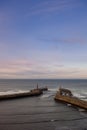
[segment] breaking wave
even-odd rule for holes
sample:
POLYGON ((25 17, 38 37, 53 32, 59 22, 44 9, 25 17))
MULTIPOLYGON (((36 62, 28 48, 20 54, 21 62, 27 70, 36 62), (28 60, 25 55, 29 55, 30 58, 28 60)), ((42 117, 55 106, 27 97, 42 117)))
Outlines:
POLYGON ((47 98, 55 96, 55 95, 57 91, 57 89, 49 89, 48 91, 44 92, 42 96, 40 97, 43 98, 47 98))
POLYGON ((9 91, 1 92, 0 91, 0 95, 8 95, 17 94, 29 92, 29 90, 7 90, 9 91))

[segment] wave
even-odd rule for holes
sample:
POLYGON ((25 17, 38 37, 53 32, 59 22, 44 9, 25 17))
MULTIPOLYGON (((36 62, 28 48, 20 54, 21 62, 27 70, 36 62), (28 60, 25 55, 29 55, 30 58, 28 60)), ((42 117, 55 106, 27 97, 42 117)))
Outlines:
POLYGON ((82 95, 84 94, 77 93, 72 94, 76 97, 80 98, 84 98, 86 97, 82 95))
POLYGON ((47 98, 51 95, 46 94, 44 95, 42 95, 41 98, 47 98))
MULTIPOLYGON (((87 92, 81 91, 83 92, 79 91, 78 91, 74 89, 75 90, 71 89, 71 91, 73 94, 73 96, 83 99, 87 98, 87 92)), ((54 89, 49 89, 50 93, 53 94, 57 94, 55 93, 59 90, 55 88, 56 89, 52 88, 54 89)))
POLYGON ((82 92, 78 93, 74 92, 73 94, 74 96, 79 98, 80 99, 87 100, 87 94, 85 93, 80 93, 82 92))
MULTIPOLYGON (((0 95, 8 95, 17 94, 29 92, 31 90, 23 90, 19 89, 21 90, 16 89, 14 90, 9 90, 2 92, 0 92, 0 95)), ((78 91, 74 89, 73 91, 73 89, 71 90, 74 96, 79 98, 80 99, 86 100, 87 102, 87 92, 82 91, 78 91)), ((47 98, 55 96, 55 95, 58 90, 58 88, 51 88, 47 91, 42 93, 44 94, 40 97, 43 98, 47 98)))
POLYGON ((57 92, 58 89, 56 88, 51 89, 53 88, 49 89, 49 91, 53 92, 57 92))
POLYGON ((42 96, 40 97, 43 98, 47 98, 55 96, 55 95, 57 91, 57 89, 49 89, 48 91, 44 92, 42 96))
MULTIPOLYGON (((40 97, 43 98, 47 98, 55 96, 56 93, 58 89, 56 88, 51 89, 53 88, 49 89, 48 91, 44 92, 44 94, 40 97)), ((82 92, 82 93, 79 91, 77 91, 73 90, 75 91, 71 90, 73 94, 73 96, 78 97, 80 99, 87 100, 87 93, 82 92)))
POLYGON ((29 92, 29 90, 7 90, 9 91, 1 92, 0 91, 0 95, 8 95, 17 94, 29 92))
MULTIPOLYGON (((87 90, 79 89, 72 88, 70 89, 73 95, 74 96, 78 98, 83 100, 87 100, 87 90)), ((67 89, 69 89, 68 87, 67 89)))

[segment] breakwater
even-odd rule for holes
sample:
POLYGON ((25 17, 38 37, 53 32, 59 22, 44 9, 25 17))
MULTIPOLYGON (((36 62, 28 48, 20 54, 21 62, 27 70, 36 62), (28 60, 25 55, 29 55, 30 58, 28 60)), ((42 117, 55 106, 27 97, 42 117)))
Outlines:
POLYGON ((5 100, 10 99, 21 98, 26 97, 37 96, 41 95, 43 92, 41 90, 37 89, 33 89, 33 90, 26 92, 17 93, 4 95, 0 95, 0 100, 5 100))
POLYGON ((55 96, 54 100, 55 99, 57 101, 63 102, 71 104, 75 106, 78 106, 79 107, 87 110, 87 101, 85 101, 73 96, 70 90, 65 89, 61 89, 61 87, 55 96))

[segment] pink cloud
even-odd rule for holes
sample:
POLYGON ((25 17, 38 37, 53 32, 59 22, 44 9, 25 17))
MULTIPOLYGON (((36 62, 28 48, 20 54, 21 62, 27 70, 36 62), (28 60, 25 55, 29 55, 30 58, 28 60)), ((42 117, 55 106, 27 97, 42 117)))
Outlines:
POLYGON ((6 60, 1 61, 0 66, 0 78, 86 78, 87 76, 87 69, 80 66, 78 67, 70 67, 70 66, 68 67, 61 64, 56 64, 40 63, 27 60, 29 59, 24 59, 22 58, 20 59, 10 60, 6 61, 6 60))
POLYGON ((0 64, 0 73, 6 73, 11 74, 12 73, 16 74, 16 73, 24 71, 28 71, 32 69, 33 64, 27 60, 21 59, 17 60, 10 61, 12 60, 8 61, 4 60, 6 61, 1 61, 0 64))

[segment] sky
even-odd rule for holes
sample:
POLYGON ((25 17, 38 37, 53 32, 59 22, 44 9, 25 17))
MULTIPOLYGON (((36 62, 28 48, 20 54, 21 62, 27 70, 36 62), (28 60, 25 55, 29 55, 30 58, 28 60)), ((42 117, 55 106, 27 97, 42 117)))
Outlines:
POLYGON ((0 78, 3 79, 14 78, 18 79, 22 78, 26 79, 87 79, 87 0, 0 0, 0 78))

